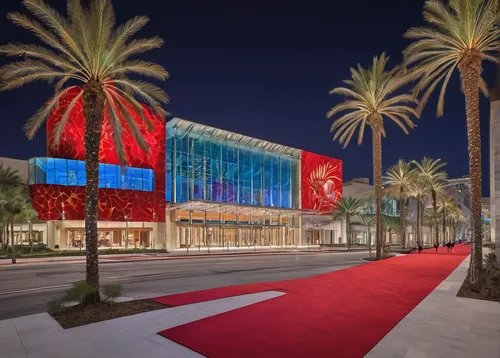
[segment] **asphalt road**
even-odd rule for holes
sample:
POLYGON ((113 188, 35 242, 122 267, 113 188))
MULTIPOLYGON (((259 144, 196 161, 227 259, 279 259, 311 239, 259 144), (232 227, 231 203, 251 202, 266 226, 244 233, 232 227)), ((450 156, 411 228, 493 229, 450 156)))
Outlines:
MULTIPOLYGON (((238 284, 274 281, 306 277, 337 270, 360 264, 367 253, 359 252, 349 253, 322 253, 291 255, 272 255, 172 260, 136 262, 104 263, 100 265, 101 286, 110 282, 123 284, 124 296, 141 299, 170 294, 238 284)), ((85 267, 83 263, 52 263, 0 267, 0 320, 47 311, 47 303, 52 299, 61 295, 72 283, 85 279, 85 267)))

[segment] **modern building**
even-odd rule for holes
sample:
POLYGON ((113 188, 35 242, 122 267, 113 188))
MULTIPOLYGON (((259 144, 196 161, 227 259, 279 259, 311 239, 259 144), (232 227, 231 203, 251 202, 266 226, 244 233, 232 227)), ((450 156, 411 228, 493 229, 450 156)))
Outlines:
MULTIPOLYGON (((330 212, 342 195, 342 161, 328 157, 176 118, 166 124, 158 120, 148 112, 148 116, 154 126, 154 131, 149 131, 138 118, 134 118, 150 150, 147 154, 140 149, 125 125, 122 143, 128 158, 127 166, 120 166, 115 151, 115 145, 107 119, 105 119, 99 156, 99 214, 98 231, 100 248, 144 247, 173 249, 190 247, 295 246, 320 243, 319 232, 307 224, 315 218, 330 212)), ((43 240, 52 248, 78 249, 85 245, 84 214, 85 179, 84 119, 77 105, 69 120, 57 147, 53 146, 53 129, 60 116, 57 112, 47 121, 47 157, 30 158, 28 174, 33 205, 39 214, 39 220, 47 222, 43 240)))

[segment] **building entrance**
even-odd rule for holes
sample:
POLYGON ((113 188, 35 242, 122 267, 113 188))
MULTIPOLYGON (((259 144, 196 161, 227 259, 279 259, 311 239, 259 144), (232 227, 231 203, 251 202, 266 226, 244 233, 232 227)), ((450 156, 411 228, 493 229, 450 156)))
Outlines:
POLYGON ((241 227, 216 225, 212 226, 194 225, 190 226, 186 225, 178 225, 177 230, 180 241, 180 247, 227 247, 264 246, 289 246, 296 245, 296 233, 294 228, 254 226, 254 227, 247 226, 241 227))

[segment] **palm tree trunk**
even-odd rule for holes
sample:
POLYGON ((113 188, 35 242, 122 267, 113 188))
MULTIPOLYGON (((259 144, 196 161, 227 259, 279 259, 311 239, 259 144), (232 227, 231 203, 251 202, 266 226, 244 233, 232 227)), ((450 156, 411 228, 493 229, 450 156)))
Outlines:
POLYGON ((417 209, 416 228, 416 241, 415 245, 418 249, 418 246, 420 242, 420 214, 421 216, 420 209, 421 209, 419 200, 417 200, 417 209))
POLYGON ((84 116, 86 121, 85 136, 86 160, 86 178, 85 201, 85 222, 86 244, 86 283, 95 291, 86 298, 86 302, 95 303, 100 301, 99 288, 98 247, 97 225, 98 219, 98 184, 99 180, 98 175, 100 141, 104 110, 105 96, 103 91, 99 84, 95 81, 89 81, 85 86, 83 95, 84 101, 84 116))
POLYGON ((350 222, 350 215, 348 214, 346 214, 346 233, 347 239, 346 237, 347 243, 348 252, 350 250, 351 242, 350 222))
POLYGON ((7 219, 5 225, 6 244, 6 249, 5 249, 8 254, 9 243, 10 239, 9 226, 9 219, 7 219))
POLYGON ((369 255, 371 258, 371 253, 372 249, 371 244, 371 238, 370 227, 367 227, 367 235, 368 245, 369 255))
POLYGON ((405 211, 405 200, 403 195, 403 191, 401 189, 400 198, 400 223, 401 227, 400 240, 402 248, 403 249, 405 249, 406 243, 405 244, 406 238, 406 232, 405 211))
POLYGON ((468 135, 470 180, 471 212, 472 236, 472 252, 470 265, 471 283, 479 289, 479 282, 477 282, 477 270, 482 270, 482 218, 481 214, 482 208, 482 183, 481 160, 481 140, 479 110, 479 89, 481 65, 481 58, 474 53, 470 53, 463 61, 459 68, 461 75, 462 86, 466 104, 467 130, 468 135))
POLYGON ((16 248, 14 234, 14 227, 13 229, 14 223, 14 217, 13 215, 10 221, 11 229, 12 247, 12 264, 16 264, 16 248))
POLYGON ((381 123, 379 123, 378 118, 373 118, 372 130, 373 142, 373 166, 374 188, 375 199, 376 221, 376 259, 378 260, 382 258, 382 247, 383 243, 382 238, 382 166, 382 154, 381 131, 381 123))
POLYGON ((442 234, 444 243, 447 243, 446 236, 446 213, 444 209, 443 210, 443 223, 442 234))
MULTIPOLYGON (((435 213, 436 214, 438 209, 437 208, 437 194, 433 187, 431 191, 432 199, 432 203, 433 209, 434 215, 435 213)), ((438 242, 439 240, 439 228, 436 222, 435 229, 435 241, 438 242)), ((433 216, 435 217, 437 215, 435 215, 433 216)))

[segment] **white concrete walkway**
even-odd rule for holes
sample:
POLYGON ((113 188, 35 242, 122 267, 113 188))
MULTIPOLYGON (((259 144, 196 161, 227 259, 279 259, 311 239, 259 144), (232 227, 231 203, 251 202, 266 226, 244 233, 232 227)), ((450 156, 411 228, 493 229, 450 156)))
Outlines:
POLYGON ((233 297, 143 313, 65 330, 47 313, 38 314, 4 321, 0 321, 0 358, 89 358, 123 358, 128 357, 139 358, 179 358, 184 357, 197 358, 202 356, 178 344, 158 335, 160 331, 253 304, 280 296, 285 293, 274 291, 264 292, 233 297))
POLYGON ((461 265, 376 345, 365 357, 370 358, 471 358, 500 358, 500 303, 455 297, 466 277, 469 263, 469 257, 461 265))

